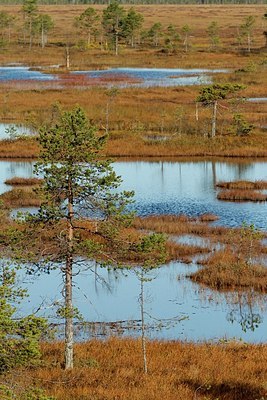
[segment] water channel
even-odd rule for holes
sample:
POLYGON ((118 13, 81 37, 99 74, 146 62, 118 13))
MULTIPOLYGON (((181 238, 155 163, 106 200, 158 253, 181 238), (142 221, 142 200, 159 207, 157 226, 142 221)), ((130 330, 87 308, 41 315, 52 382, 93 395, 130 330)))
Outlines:
MULTIPOLYGON (((161 338, 191 340, 218 340, 222 338, 235 338, 250 342, 262 342, 266 341, 267 323, 267 296, 257 296, 252 292, 242 294, 234 293, 218 293, 191 282, 185 275, 199 267, 194 263, 187 265, 177 262, 173 262, 149 273, 145 288, 146 296, 145 303, 147 323, 151 324, 147 334, 153 338, 161 338)), ((123 179, 122 189, 133 189, 136 193, 135 209, 141 215, 172 213, 177 215, 182 213, 193 216, 208 212, 217 214, 220 218, 217 224, 228 226, 240 226, 243 221, 266 230, 267 212, 266 203, 239 203, 219 202, 216 198, 215 183, 222 180, 267 180, 267 163, 261 161, 241 163, 232 161, 143 162, 115 162, 114 169, 123 179)), ((97 321, 107 323, 113 321, 123 321, 120 333, 138 335, 137 326, 140 320, 139 305, 140 280, 134 271, 110 271, 99 267, 95 272, 95 266, 91 263, 87 272, 81 271, 75 278, 75 303, 87 321, 97 321)), ((62 281, 59 271, 54 271, 49 275, 44 274, 33 279, 27 276, 23 278, 29 289, 30 296, 27 302, 21 305, 21 312, 30 312, 41 306, 41 313, 54 317, 53 305, 61 300, 62 281)), ((28 162, 0 161, 0 192, 7 190, 4 180, 13 176, 33 176, 32 163, 28 162)))

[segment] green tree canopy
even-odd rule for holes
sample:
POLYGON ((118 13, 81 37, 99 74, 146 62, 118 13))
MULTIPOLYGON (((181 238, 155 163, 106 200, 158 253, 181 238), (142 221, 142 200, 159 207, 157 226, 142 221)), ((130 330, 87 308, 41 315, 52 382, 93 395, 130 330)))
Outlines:
POLYGON ((119 40, 122 35, 122 31, 123 23, 125 16, 125 9, 116 1, 112 1, 108 6, 103 12, 102 24, 105 31, 107 37, 111 42, 115 50, 115 54, 118 55, 118 48, 119 40))
POLYGON ((20 318, 17 314, 17 306, 27 294, 27 291, 17 286, 16 277, 16 270, 9 265, 2 262, 0 264, 0 374, 5 372, 17 366, 30 364, 39 358, 40 354, 39 345, 39 341, 47 326, 44 319, 31 315, 20 318))
POLYGON ((92 7, 88 7, 85 11, 75 18, 75 26, 79 28, 86 36, 87 41, 87 45, 89 46, 91 42, 91 38, 92 34, 96 31, 98 22, 99 22, 100 17, 96 10, 92 7))

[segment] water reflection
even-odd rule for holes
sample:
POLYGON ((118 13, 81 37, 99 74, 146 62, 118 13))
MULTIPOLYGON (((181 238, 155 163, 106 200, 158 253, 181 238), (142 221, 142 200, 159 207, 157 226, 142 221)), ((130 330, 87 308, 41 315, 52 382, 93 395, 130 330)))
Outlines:
POLYGON ((256 293, 252 290, 248 290, 244 292, 238 292, 232 293, 227 295, 227 301, 229 305, 230 310, 227 314, 227 320, 232 323, 238 323, 241 327, 241 329, 245 332, 249 330, 253 331, 258 328, 263 321, 262 313, 266 307, 265 303, 266 301, 266 296, 260 295, 256 293))
POLYGON ((19 136, 26 136, 31 134, 32 133, 30 129, 22 125, 18 125, 9 123, 0 123, 0 140, 13 139, 19 136))
MULTIPOLYGON (((194 216, 210 211, 220 216, 220 220, 216 223, 231 226, 241 225, 243 221, 266 230, 267 209, 265 204, 244 203, 236 204, 219 202, 216 197, 215 181, 244 179, 251 180, 267 180, 267 162, 253 162, 243 165, 236 163, 202 161, 192 162, 118 162, 114 164, 116 172, 121 175, 124 181, 122 186, 124 190, 134 189, 136 193, 136 207, 139 214, 144 215, 156 213, 183 213, 194 216)), ((218 293, 191 282, 185 276, 199 268, 196 264, 186 265, 178 262, 174 262, 155 270, 155 279, 146 282, 145 287, 149 301, 146 302, 146 312, 158 321, 171 319, 175 316, 188 318, 176 324, 160 328, 149 329, 149 336, 153 338, 162 338, 192 340, 203 340, 235 337, 250 342, 261 342, 265 340, 267 328, 266 296, 253 294, 218 293)), ((135 274, 128 271, 102 269, 89 265, 89 269, 84 273, 80 272, 75 278, 74 297, 75 304, 81 311, 86 321, 97 321, 103 326, 114 321, 123 321, 128 326, 127 332, 136 333, 140 327, 140 310, 138 300, 140 292, 140 283, 135 274), (136 330, 132 329, 128 321, 135 321, 136 330)), ((41 312, 51 316, 54 312, 52 305, 61 301, 62 283, 60 271, 51 271, 50 275, 43 274, 32 281, 27 280, 30 296, 28 301, 21 306, 21 312, 31 312, 41 305, 41 312)), ((4 180, 13 176, 21 176, 28 177, 33 175, 32 163, 0 161, 0 188, 2 192, 7 189, 4 180)), ((191 240, 188 236, 185 240, 191 240)))
POLYGON ((266 204, 252 203, 241 203, 221 202, 216 198, 217 194, 214 184, 220 181, 249 180, 267 180, 267 162, 252 162, 244 165, 236 162, 193 161, 191 162, 122 162, 114 164, 116 172, 124 179, 122 188, 126 190, 134 189, 136 201, 135 208, 140 215, 163 214, 185 214, 191 216, 212 212, 221 218, 215 224, 230 226, 241 226, 244 221, 259 228, 265 229, 267 213, 266 204))
MULTIPOLYGON (((220 293, 201 287, 185 278, 186 274, 196 269, 196 265, 186 266, 181 263, 173 262, 153 272, 153 279, 148 279, 145 283, 145 297, 146 335, 151 338, 194 340, 218 340, 222 338, 239 338, 248 342, 263 342, 266 337, 267 324, 266 295, 247 294, 225 293, 220 293)), ((140 280, 134 272, 116 270, 114 273, 103 268, 97 270, 100 279, 96 283, 93 268, 86 273, 82 273, 75 277, 74 301, 84 317, 86 321, 96 321, 95 334, 98 335, 100 327, 105 331, 120 330, 120 334, 140 335, 140 280), (108 283, 103 287, 102 282, 108 283)), ((31 302, 23 304, 23 311, 28 313, 42 304, 42 313, 52 317, 52 304, 61 302, 62 281, 60 273, 53 270, 49 276, 44 274, 28 284, 31 302)))
POLYGON ((0 161, 0 194, 10 189, 10 187, 5 184, 4 185, 5 180, 9 179, 15 176, 18 177, 32 177, 34 176, 33 171, 33 166, 32 162, 22 161, 0 161))
MULTIPOLYGON (((166 162, 115 162, 114 166, 115 172, 123 178, 121 190, 134 190, 136 203, 134 207, 139 215, 164 214, 185 214, 191 216, 195 216, 206 213, 213 213, 219 216, 219 220, 214 223, 218 225, 232 226, 241 226, 244 221, 249 225, 253 224, 256 228, 266 229, 267 209, 265 203, 242 203, 220 202, 217 198, 217 190, 214 182, 224 181, 247 180, 267 180, 267 163, 258 161, 247 163, 212 161, 166 162)), ((20 162, 0 161, 0 193, 9 189, 3 183, 6 179, 15 176, 33 177, 33 165, 29 162, 20 162)))

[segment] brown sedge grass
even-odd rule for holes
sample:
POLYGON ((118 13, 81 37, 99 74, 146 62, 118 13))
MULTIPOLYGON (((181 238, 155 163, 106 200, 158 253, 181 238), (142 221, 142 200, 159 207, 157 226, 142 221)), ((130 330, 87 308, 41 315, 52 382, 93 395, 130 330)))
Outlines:
POLYGON ((144 374, 142 368, 142 359, 141 344, 140 340, 111 338, 107 340, 92 340, 75 345, 75 365, 73 371, 64 371, 61 367, 63 360, 63 342, 42 343, 42 362, 40 366, 11 371, 4 379, 5 384, 16 382, 16 387, 28 387, 34 385, 43 388, 47 394, 55 396, 57 400, 82 400, 86 399, 103 400, 125 399, 138 400, 159 400, 163 398, 167 400, 211 400, 218 398, 225 400, 254 400, 262 398, 266 395, 265 383, 267 376, 266 356, 267 346, 263 344, 255 345, 223 341, 219 344, 203 343, 194 344, 177 341, 147 341, 148 374, 144 374))

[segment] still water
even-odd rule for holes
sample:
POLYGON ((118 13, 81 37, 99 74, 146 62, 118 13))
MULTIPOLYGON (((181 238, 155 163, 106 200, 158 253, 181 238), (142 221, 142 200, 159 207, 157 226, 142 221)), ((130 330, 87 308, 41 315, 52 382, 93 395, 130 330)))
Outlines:
POLYGON ((111 68, 113 69, 94 71, 84 71, 74 72, 73 74, 79 75, 80 74, 88 76, 91 80, 104 79, 110 79, 111 83, 113 78, 126 77, 125 82, 120 83, 115 81, 113 84, 114 86, 123 87, 129 86, 134 87, 150 87, 161 86, 166 87, 171 86, 198 85, 211 83, 211 74, 223 72, 227 72, 227 70, 189 69, 145 68, 111 68), (127 82, 127 78, 139 81, 139 82, 127 82))
MULTIPOLYGON (((218 70, 204 69, 185 69, 131 68, 111 68, 106 70, 91 70, 70 72, 69 76, 82 75, 89 79, 87 85, 92 85, 124 87, 128 86, 135 87, 173 86, 196 85, 211 83, 211 77, 214 73, 227 72, 227 70, 217 69, 218 70)), ((38 70, 32 70, 27 67, 21 66, 19 67, 0 67, 0 81, 25 81, 50 82, 55 81, 58 87, 62 84, 63 86, 68 75, 53 74, 43 73, 38 70)), ((76 83, 79 87, 79 82, 76 83)))
MULTIPOLYGON (((148 332, 150 337, 190 340, 217 340, 221 338, 236 338, 251 342, 262 342, 266 341, 267 323, 266 296, 256 296, 253 292, 244 294, 232 293, 219 294, 191 282, 186 275, 199 267, 194 263, 187 265, 177 262, 173 262, 150 273, 145 284, 145 296, 146 320, 152 327, 148 332)), ((253 224, 262 229, 266 229, 267 215, 267 203, 244 203, 234 204, 227 202, 219 202, 216 198, 215 183, 222 180, 267 180, 267 163, 258 161, 250 163, 197 161, 195 162, 118 162, 114 164, 115 171, 123 178, 122 189, 133 189, 136 193, 136 202, 135 207, 139 215, 171 213, 195 216, 208 211, 219 215, 220 219, 215 223, 228 226, 239 226, 244 221, 249 224, 253 224)), ((134 271, 109 271, 89 265, 87 273, 82 271, 75 277, 75 301, 86 321, 103 321, 101 322, 140 320, 139 304, 140 280, 134 271)), ((30 296, 28 302, 22 305, 22 312, 35 310, 41 305, 41 313, 54 317, 53 304, 60 302, 62 286, 60 272, 54 271, 49 275, 43 275, 32 280, 28 277, 23 277, 29 289, 30 296)), ((7 190, 4 180, 13 176, 32 176, 32 163, 0 161, 0 192, 7 190)), ((126 333, 137 334, 135 330, 126 330, 126 333)))

